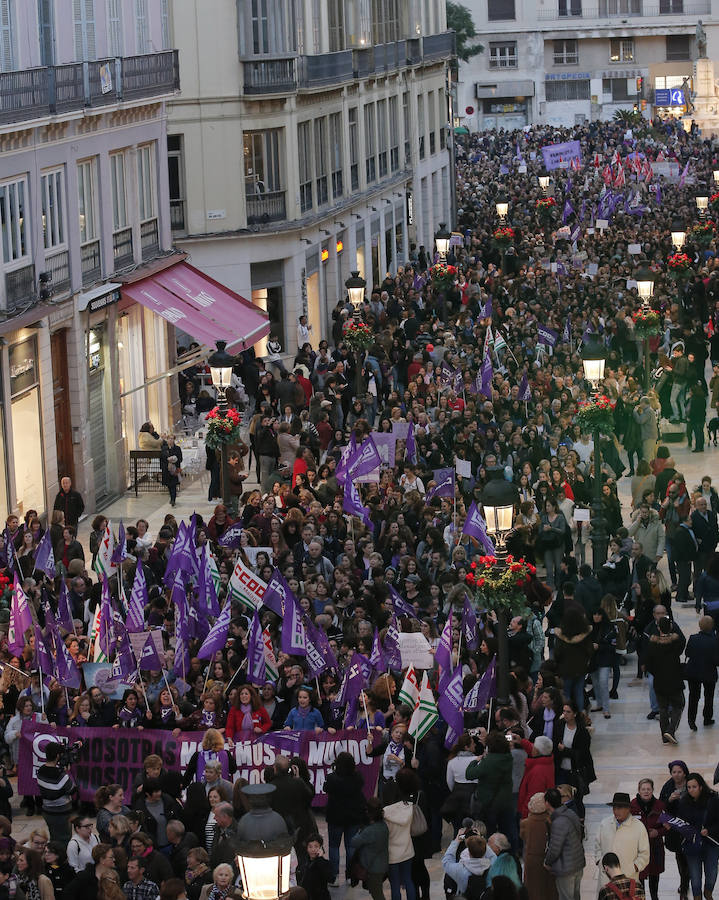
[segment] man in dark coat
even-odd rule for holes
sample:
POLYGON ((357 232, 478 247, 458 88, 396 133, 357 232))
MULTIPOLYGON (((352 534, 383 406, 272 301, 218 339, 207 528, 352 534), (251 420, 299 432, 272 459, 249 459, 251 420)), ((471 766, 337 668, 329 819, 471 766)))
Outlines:
POLYGON ((238 824, 235 819, 232 805, 228 803, 219 803, 215 808, 216 829, 210 853, 210 865, 212 869, 224 862, 232 867, 233 871, 237 871, 236 857, 240 841, 238 834, 238 824))
POLYGON ((167 824, 167 836, 170 847, 169 858, 175 875, 184 880, 187 869, 187 855, 190 850, 198 846, 198 838, 190 831, 186 832, 184 824, 178 820, 170 820, 167 824))
POLYGON ((675 559, 678 573, 678 585, 676 597, 676 602, 688 603, 692 601, 689 595, 689 588, 692 581, 692 568, 699 556, 699 543, 692 526, 692 517, 687 515, 676 530, 674 535, 672 551, 675 559))
POLYGON ((691 730, 697 731, 696 718, 702 685, 704 689, 704 699, 703 718, 705 727, 714 724, 713 711, 713 701, 717 678, 717 668, 719 664, 719 643, 714 628, 714 619, 710 616, 702 616, 699 621, 699 632, 690 636, 686 648, 686 661, 685 672, 689 689, 688 712, 688 720, 691 730))
POLYGON ((653 685, 659 708, 660 729, 664 743, 677 744, 675 733, 680 721, 684 704, 684 685, 681 661, 682 646, 683 642, 672 628, 672 624, 668 617, 663 617, 657 622, 658 633, 649 638, 645 656, 646 669, 653 675, 653 685))
POLYGON ((579 580, 575 588, 574 600, 581 605, 584 610, 588 620, 591 621, 591 616, 600 606, 601 599, 604 593, 601 585, 598 580, 594 575, 591 567, 587 564, 582 564, 579 569, 579 580))
POLYGON ((54 510, 60 510, 64 512, 65 525, 70 525, 76 529, 80 518, 84 511, 85 506, 84 501, 80 493, 72 488, 72 483, 69 476, 62 476, 60 483, 60 490, 56 496, 53 507, 54 510))
MULTIPOLYGON (((699 551, 695 566, 695 575, 696 579, 704 571, 711 556, 714 552, 719 541, 719 526, 716 512, 710 508, 706 497, 700 495, 695 502, 695 509, 691 516, 692 527, 699 546, 699 551)), ((698 613, 700 609, 698 605, 696 609, 698 613)))
POLYGON ((272 796, 272 808, 284 818, 288 828, 291 833, 299 828, 298 846, 312 833, 316 830, 316 824, 311 809, 311 804, 314 797, 314 790, 307 782, 302 779, 288 757, 280 755, 274 761, 274 772, 271 783, 276 789, 272 796))

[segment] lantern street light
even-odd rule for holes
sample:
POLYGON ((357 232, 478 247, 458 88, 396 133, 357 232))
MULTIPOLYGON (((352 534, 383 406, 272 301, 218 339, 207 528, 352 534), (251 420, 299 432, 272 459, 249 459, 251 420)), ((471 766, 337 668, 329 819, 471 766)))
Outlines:
MULTIPOLYGON (((235 358, 226 351, 226 341, 217 341, 217 350, 209 356, 208 363, 211 373, 212 383, 216 390, 217 394, 219 414, 223 416, 227 414, 229 408, 226 393, 230 386, 235 358)), ((221 492, 224 505, 229 508, 230 500, 228 459, 228 444, 223 441, 220 446, 221 460, 221 492)))
POLYGON ((447 228, 445 223, 440 223, 439 229, 435 234, 435 241, 436 249, 441 261, 445 262, 449 250, 451 234, 447 228))
POLYGON ((289 833, 284 819, 281 815, 270 808, 271 797, 276 788, 273 784, 253 784, 242 788, 242 794, 247 799, 250 809, 239 822, 237 832, 238 841, 237 862, 243 885, 243 896, 248 900, 281 900, 289 895, 290 862, 294 836, 289 833))
POLYGON ((719 169, 715 169, 714 171, 713 169, 713 178, 715 185, 719 187, 719 169))
MULTIPOLYGON (((360 276, 358 271, 352 271, 349 278, 345 282, 349 300, 353 307, 353 316, 355 325, 358 325, 360 321, 360 311, 365 298, 366 281, 360 276)), ((355 399, 361 399, 363 385, 362 374, 362 367, 363 361, 361 348, 355 349, 355 399)))
POLYGON ((685 243, 686 237, 686 231, 683 222, 676 220, 671 223, 671 238, 673 246, 677 252, 681 251, 685 243))
MULTIPOLYGON (((643 312, 648 313, 653 311, 650 302, 654 292, 655 275, 645 264, 635 273, 635 280, 637 284, 637 291, 639 296, 642 301, 642 308, 643 312)), ((644 392, 648 391, 649 387, 650 361, 649 336, 644 336, 643 341, 644 365, 644 392)))
POLYGON ((504 190, 499 192, 495 205, 497 214, 500 220, 504 222, 507 216, 509 207, 509 200, 504 190))
MULTIPOLYGON (((481 493, 480 499, 486 523, 487 533, 492 537, 495 544, 496 568, 501 569, 507 566, 506 536, 512 528, 515 505, 520 501, 517 486, 504 478, 504 470, 501 466, 487 469, 487 483, 481 493)), ((507 705, 509 697, 509 673, 508 618, 507 610, 499 606, 494 610, 497 617, 497 701, 498 707, 507 705)))
POLYGON ((709 200, 708 193, 702 189, 696 196, 695 200, 701 221, 705 219, 707 215, 708 204, 709 200))
MULTIPOLYGON (((606 560, 608 536, 602 508, 601 449, 600 445, 601 435, 599 428, 595 427, 593 432, 594 456, 594 489, 591 507, 591 538, 593 549, 593 561, 596 574, 606 560)), ((606 360, 606 350, 603 343, 596 334, 592 333, 583 347, 581 354, 585 377, 592 385, 595 395, 598 391, 599 383, 603 380, 606 360)))
POLYGON ((538 177, 538 182, 543 194, 546 195, 549 187, 550 179, 549 174, 544 170, 538 177))

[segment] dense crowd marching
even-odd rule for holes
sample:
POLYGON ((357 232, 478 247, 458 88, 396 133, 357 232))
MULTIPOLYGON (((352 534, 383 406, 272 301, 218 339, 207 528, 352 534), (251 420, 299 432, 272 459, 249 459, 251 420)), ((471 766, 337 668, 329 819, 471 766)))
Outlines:
MULTIPOLYGON (((343 876, 379 899, 388 876, 393 900, 430 897, 427 859, 441 850, 444 823, 454 835, 442 858, 447 896, 577 900, 585 864, 583 799, 596 779, 591 750, 591 715, 612 716, 626 654, 636 653, 636 679, 650 679, 648 719, 659 719, 659 742, 674 746, 688 688, 688 724, 695 731, 703 688, 703 725, 711 728, 719 651, 715 626, 719 618, 719 497, 710 476, 688 485, 660 436, 685 437, 698 453, 717 435, 719 408, 719 293, 713 241, 692 230, 696 189, 707 190, 717 163, 712 143, 672 122, 656 121, 630 133, 618 122, 471 135, 457 149, 458 217, 446 262, 420 246, 398 273, 372 288, 360 311, 373 339, 357 356, 350 340, 353 307, 343 297, 333 311, 332 340, 317 340, 302 316, 296 357, 288 370, 274 339, 264 361, 249 351, 238 358, 229 404, 242 400, 250 430, 228 450, 231 503, 186 523, 169 515, 155 536, 144 519, 130 527, 95 517, 88 560, 76 532, 83 501, 65 478, 46 532, 38 516, 9 517, 1 539, 6 628, 0 653, 6 773, 0 776, 0 897, 223 900, 240 895, 236 857, 247 803, 235 748, 273 732, 360 733, 365 758, 379 760, 377 786, 352 752, 340 752, 319 791, 302 756, 279 750, 261 778, 273 785, 272 803, 294 836, 292 897, 322 900, 343 876), (22 845, 13 836, 10 778, 25 765, 23 737, 47 726, 136 729, 173 735, 203 731, 184 772, 158 753, 147 754, 133 783, 93 783, 94 805, 78 798, 65 743, 48 739, 23 807, 44 817, 22 845), (496 475, 516 484, 519 497, 506 547, 526 562, 525 608, 508 623, 509 698, 496 704, 497 616, 477 601, 476 566, 494 550, 479 512, 483 488, 496 475), (614 432, 601 437, 601 467, 595 467, 594 440, 576 422, 577 407, 591 396, 579 351, 592 333, 607 349, 603 390, 613 410, 614 432), (653 269, 659 333, 649 341, 654 373, 648 391, 643 388, 643 339, 636 328, 636 268, 653 269), (607 562, 591 568, 591 521, 576 512, 588 507, 598 477, 610 540, 607 562), (549 192, 539 186, 543 146, 579 140, 582 157, 553 169, 549 192), (677 281, 667 263, 677 219, 685 224, 689 275, 677 281), (433 662, 425 671, 402 664, 403 635, 423 634, 433 662), (687 639, 672 617, 673 601, 700 612, 698 631, 687 639), (327 848, 311 805, 320 791, 326 799, 327 848), (631 512, 622 511, 616 483, 631 477, 631 512), (95 683, 96 662, 104 663, 116 701, 95 683), (445 712, 449 681, 460 690, 453 716, 445 712), (505 191, 509 218, 499 223, 494 205, 505 191)), ((679 867, 681 897, 712 897, 719 857, 719 799, 703 776, 675 759, 663 786, 642 778, 635 797, 615 792, 593 849, 601 898, 656 897, 669 850, 679 867)), ((159 443, 173 506, 183 458, 173 441, 163 442, 148 422, 140 436, 159 443)), ((193 369, 183 372, 182 399, 213 415, 193 369)), ((209 447, 210 501, 219 495, 218 452, 209 447)))

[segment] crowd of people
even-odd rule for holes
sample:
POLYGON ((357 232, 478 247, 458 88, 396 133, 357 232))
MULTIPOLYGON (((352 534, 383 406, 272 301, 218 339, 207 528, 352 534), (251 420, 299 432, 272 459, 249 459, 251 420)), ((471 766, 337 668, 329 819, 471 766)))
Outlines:
MULTIPOLYGON (((380 759, 378 784, 367 784, 352 752, 339 752, 324 783, 326 840, 313 807, 316 791, 305 759, 278 752, 261 777, 273 786, 272 804, 294 836, 292 896, 324 900, 342 880, 361 885, 378 900, 389 877, 392 900, 430 898, 429 858, 441 851, 446 895, 493 900, 578 900, 585 866, 597 864, 599 898, 657 897, 668 849, 679 868, 681 898, 712 898, 719 857, 719 802, 710 779, 674 759, 658 792, 651 777, 641 778, 635 795, 614 793, 592 849, 585 847, 584 801, 596 779, 592 750, 592 717, 611 719, 628 655, 636 654, 636 679, 650 682, 648 720, 658 720, 658 746, 676 746, 688 685, 688 727, 712 727, 719 655, 719 498, 710 475, 688 485, 671 454, 676 438, 704 453, 719 407, 719 291, 713 244, 692 230, 695 191, 708 188, 716 162, 712 143, 670 121, 654 121, 628 134, 620 122, 469 135, 457 148, 458 214, 446 263, 420 246, 399 271, 371 289, 359 313, 374 337, 358 354, 348 337, 354 311, 343 297, 332 312, 332 338, 318 340, 300 320, 302 341, 294 360, 242 353, 227 400, 246 406, 247 436, 229 450, 231 502, 185 524, 169 513, 155 536, 144 518, 116 533, 111 567, 102 545, 118 524, 95 517, 88 561, 75 533, 83 502, 64 478, 46 545, 39 517, 10 518, 0 539, 9 628, 0 655, 6 773, 0 779, 0 897, 213 900, 239 896, 237 854, 247 802, 233 752, 236 743, 274 731, 358 731, 370 757, 380 759), (488 546, 466 525, 488 482, 498 476, 516 484, 518 499, 506 548, 529 564, 524 606, 507 624, 508 695, 465 712, 462 734, 440 718, 420 735, 404 694, 405 665, 376 669, 376 655, 396 633, 421 632, 436 659, 425 680, 435 695, 444 676, 460 667, 464 698, 496 672, 500 639, 497 613, 481 599, 473 572, 488 546), (11 794, 25 728, 47 721, 58 726, 203 732, 200 747, 182 774, 153 752, 133 785, 97 784, 94 805, 81 800, 58 741, 47 743, 34 794, 22 797, 22 807, 45 818, 21 845, 13 836, 11 794), (125 677, 123 698, 114 702, 95 684, 70 678, 88 662, 122 654, 124 625, 138 612, 141 627, 162 635, 162 666, 125 677), (294 597, 301 626, 325 652, 321 674, 291 642, 287 617, 268 604, 250 610, 232 589, 237 561, 262 585, 281 582, 294 597), (612 401, 614 426, 597 447, 575 418, 593 390, 584 377, 580 349, 593 333, 608 355, 601 391, 612 401), (643 384, 645 341, 636 332, 636 268, 642 264, 654 271, 659 333, 648 342, 653 376, 643 384), (543 146, 579 140, 582 156, 553 170, 549 193, 539 187, 543 146), (594 559, 589 505, 598 478, 609 539, 608 559, 594 559), (368 478, 347 479, 347 465, 375 434, 386 455, 368 478), (677 219, 685 224, 689 276, 675 281, 667 264, 677 219), (252 683, 254 619, 265 634, 264 678, 252 683), (679 603, 699 613, 698 630, 686 638, 672 616, 679 603), (508 195, 511 238, 495 236, 499 192, 508 195), (356 661, 364 673, 356 703, 342 702, 356 661), (621 507, 617 484, 631 478, 631 509, 621 507), (477 621, 474 641, 465 639, 467 597, 477 621), (220 647, 202 654, 226 612, 220 647), (180 543, 192 561, 186 570, 177 562, 180 543), (24 601, 32 620, 18 637, 24 601), (449 664, 437 662, 446 639, 449 664)), ((182 459, 165 441, 168 486, 174 506, 182 459)), ((210 448, 210 501, 220 496, 218 454, 210 448)), ((185 400, 197 390, 187 369, 180 387, 185 400)), ((162 441, 148 422, 144 440, 162 441)))

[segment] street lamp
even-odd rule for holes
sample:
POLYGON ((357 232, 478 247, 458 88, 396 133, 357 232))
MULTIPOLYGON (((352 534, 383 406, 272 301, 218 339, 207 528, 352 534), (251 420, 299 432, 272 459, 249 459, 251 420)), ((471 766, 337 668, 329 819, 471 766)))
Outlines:
POLYGON ((686 231, 683 222, 678 220, 674 220, 671 225, 671 237, 672 243, 676 251, 679 252, 683 248, 686 238, 686 231))
POLYGON ((699 215, 702 220, 706 218, 709 199, 707 192, 702 190, 696 195, 695 200, 699 215))
MULTIPOLYGON (((593 432, 594 454, 594 495, 592 500, 591 525, 591 537, 593 548, 593 558, 595 573, 606 562, 608 537, 602 509, 601 454, 600 442, 601 436, 599 428, 595 427, 593 432)), ((596 333, 591 333, 583 347, 581 354, 585 377, 592 385, 594 392, 598 392, 599 383, 603 380, 606 360, 606 349, 596 333)))
MULTIPOLYGON (((518 488, 512 483, 505 480, 503 467, 491 467, 486 472, 488 480, 481 493, 480 498, 486 522, 487 533, 493 538, 496 550, 497 569, 506 568, 507 553, 505 540, 512 527, 514 509, 519 500, 518 488)), ((497 703, 500 707, 508 704, 509 697, 509 673, 508 618, 506 609, 499 607, 495 611, 497 618, 497 703)))
POLYGON ((713 169, 713 177, 715 185, 719 187, 719 169, 715 169, 714 171, 713 169))
POLYGON ((435 243, 437 251, 441 261, 445 261, 449 250, 451 235, 447 228, 445 223, 440 223, 439 229, 435 234, 435 243))
MULTIPOLYGON (((642 308, 645 313, 652 312, 650 301, 654 291, 655 274, 644 264, 635 274, 635 280, 637 284, 637 291, 639 296, 642 301, 642 308)), ((648 391, 649 387, 650 362, 649 341, 649 336, 644 336, 643 341, 644 365, 644 392, 648 391)))
MULTIPOLYGON (((218 341, 216 351, 209 356, 208 363, 211 372, 212 382, 216 390, 220 415, 226 415, 228 408, 226 393, 231 384, 232 371, 235 360, 226 350, 226 341, 218 341)), ((224 441, 221 445, 221 472, 223 504, 229 508, 230 501, 228 455, 228 447, 224 441)))
POLYGON ((276 788, 273 784, 253 784, 243 788, 242 793, 249 803, 250 809, 240 820, 237 832, 238 842, 237 862, 243 885, 243 896, 248 900, 281 900, 289 895, 290 865, 293 837, 288 831, 284 818, 270 808, 271 797, 276 788))
POLYGON ((504 190, 499 192, 495 205, 497 214, 502 223, 506 219, 508 212, 509 204, 509 200, 504 190))
MULTIPOLYGON (((353 307, 353 316, 355 324, 359 324, 361 307, 364 301, 365 295, 366 281, 360 276, 358 271, 352 271, 345 284, 350 302, 353 307)), ((356 399, 361 399, 362 387, 362 351, 358 348, 355 352, 355 395, 356 399)))
POLYGON ((538 177, 538 182, 541 189, 544 195, 547 193, 550 181, 550 175, 544 170, 538 177))

